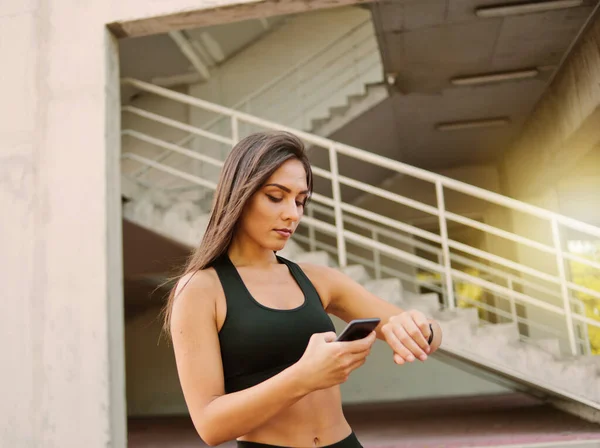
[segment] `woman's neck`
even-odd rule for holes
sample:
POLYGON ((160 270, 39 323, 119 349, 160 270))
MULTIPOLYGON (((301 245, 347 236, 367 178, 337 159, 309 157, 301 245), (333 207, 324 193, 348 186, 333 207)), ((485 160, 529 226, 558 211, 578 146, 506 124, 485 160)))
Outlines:
POLYGON ((234 238, 228 250, 228 256, 234 265, 239 266, 268 267, 276 263, 277 263, 275 254, 273 251, 257 245, 253 242, 245 241, 241 238, 234 238))

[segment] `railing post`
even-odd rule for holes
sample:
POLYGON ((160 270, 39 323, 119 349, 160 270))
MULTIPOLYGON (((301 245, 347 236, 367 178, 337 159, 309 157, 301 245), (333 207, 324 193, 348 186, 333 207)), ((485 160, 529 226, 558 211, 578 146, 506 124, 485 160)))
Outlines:
POLYGON ((338 160, 335 145, 332 144, 328 149, 329 151, 330 167, 332 178, 332 191, 334 203, 335 223, 336 227, 338 254, 338 262, 340 267, 347 267, 347 262, 343 218, 341 204, 341 192, 340 190, 338 160))
MULTIPOLYGON (((513 295, 511 294, 509 299, 510 303, 510 306, 512 321, 518 326, 517 313, 515 300, 513 295)), ((511 278, 507 278, 507 286, 512 292, 513 290, 513 283, 511 278)))
POLYGON ((444 267, 446 291, 446 307, 451 310, 456 308, 451 269, 450 251, 449 250, 447 224, 445 214, 445 205, 443 187, 440 179, 436 179, 435 184, 436 191, 437 205, 439 216, 440 235, 441 239, 444 267))
POLYGON ((239 140, 239 124, 238 120, 236 116, 231 116, 231 126, 233 145, 237 144, 239 140))
POLYGON ((560 237, 560 233, 558 223, 556 217, 551 217, 551 223, 553 244, 556 251, 556 260, 560 283, 567 329, 569 344, 572 356, 578 353, 576 341, 571 307, 569 290, 567 284, 564 262, 562 247, 562 243, 560 237))
MULTIPOLYGON (((375 247, 373 250, 373 258, 374 264, 375 278, 377 279, 381 279, 381 271, 380 252, 375 247)), ((372 233, 372 238, 374 241, 378 241, 378 233, 376 229, 374 229, 370 232, 372 233)))
MULTIPOLYGON (((577 337, 581 343, 583 355, 591 355, 590 338, 589 340, 588 325, 578 321, 577 327, 580 331, 581 334, 578 334, 577 337)), ((585 317, 585 306, 584 302, 576 298, 572 298, 571 301, 573 303, 577 306, 577 314, 585 317)))
MULTIPOLYGON (((308 232, 309 236, 309 250, 312 252, 316 251, 316 243, 315 230, 313 225, 309 224, 308 232)), ((314 211, 312 207, 309 207, 307 211, 310 218, 314 218, 314 211)))

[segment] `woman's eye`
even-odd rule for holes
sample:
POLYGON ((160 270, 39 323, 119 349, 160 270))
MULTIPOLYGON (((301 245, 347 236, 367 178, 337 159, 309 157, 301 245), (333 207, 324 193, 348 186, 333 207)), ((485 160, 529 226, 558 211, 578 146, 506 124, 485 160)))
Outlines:
POLYGON ((296 201, 296 205, 300 207, 300 206, 304 207, 305 206, 305 202, 303 201, 300 202, 296 201))
POLYGON ((273 202, 278 203, 282 201, 282 198, 277 198, 270 195, 267 195, 268 198, 273 202))

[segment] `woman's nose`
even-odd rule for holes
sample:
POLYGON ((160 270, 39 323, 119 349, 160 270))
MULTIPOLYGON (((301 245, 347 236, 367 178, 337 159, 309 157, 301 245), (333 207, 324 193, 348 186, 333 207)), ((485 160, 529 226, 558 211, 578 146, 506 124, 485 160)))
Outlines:
POLYGON ((295 221, 299 220, 300 216, 297 205, 295 201, 290 204, 286 204, 286 206, 283 212, 283 218, 286 220, 290 220, 295 221))

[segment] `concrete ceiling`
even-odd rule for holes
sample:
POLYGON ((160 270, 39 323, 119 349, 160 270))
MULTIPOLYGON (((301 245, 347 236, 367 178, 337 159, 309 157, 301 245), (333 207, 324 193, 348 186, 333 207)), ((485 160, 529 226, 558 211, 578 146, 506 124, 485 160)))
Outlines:
POLYGON ((337 140, 424 168, 433 170, 470 164, 497 163, 505 150, 517 136, 580 31, 593 11, 598 0, 587 0, 579 7, 547 12, 496 18, 480 18, 475 15, 475 8, 499 3, 492 0, 396 0, 373 3, 372 10, 386 73, 396 76, 391 97, 330 137, 337 140), (539 75, 531 79, 467 87, 456 86, 451 83, 451 78, 524 69, 538 69, 539 75), (435 128, 440 123, 486 119, 506 116, 507 126, 443 132, 435 128))
MULTIPOLYGON (((203 81, 203 77, 169 34, 157 34, 142 37, 121 39, 119 52, 121 76, 133 78, 169 87, 203 81)), ((201 27, 179 32, 188 43, 201 64, 209 71, 285 22, 285 16, 248 20, 215 26, 201 27)), ((122 102, 127 103, 136 90, 126 86, 122 91, 122 102)))

